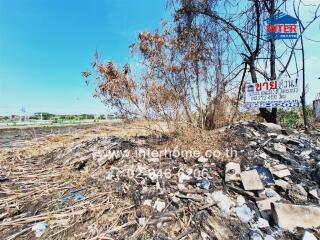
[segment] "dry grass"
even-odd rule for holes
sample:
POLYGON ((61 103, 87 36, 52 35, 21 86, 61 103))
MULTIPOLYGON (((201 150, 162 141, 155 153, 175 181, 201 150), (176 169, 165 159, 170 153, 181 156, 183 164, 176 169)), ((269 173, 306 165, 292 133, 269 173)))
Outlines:
MULTIPOLYGON (((232 148, 235 149, 241 149, 244 145, 244 143, 240 141, 237 137, 231 134, 221 133, 223 128, 210 131, 205 130, 188 126, 181 126, 173 135, 172 140, 168 143, 168 147, 173 148, 177 147, 178 149, 182 150, 200 151, 203 155, 207 151, 213 152, 216 151, 223 153, 228 149, 232 148)), ((226 161, 241 161, 237 158, 230 158, 224 154, 217 160, 226 161)))
MULTIPOLYGON (((99 221, 109 226, 110 231, 119 224, 119 217, 127 212, 128 215, 134 214, 131 204, 128 198, 117 198, 110 186, 104 185, 84 174, 80 174, 56 162, 45 164, 38 159, 28 158, 22 161, 18 159, 14 159, 10 162, 1 162, 2 170, 4 170, 8 179, 1 186, 1 195, 6 196, 1 198, 0 202, 1 218, 7 217, 7 221, 0 224, 0 231, 2 236, 12 236, 7 239, 13 239, 19 237, 16 234, 30 228, 35 222, 44 221, 48 223, 52 234, 46 237, 49 239, 55 238, 60 239, 74 231, 82 232, 89 229, 76 229, 86 219, 86 227, 95 222, 97 217, 107 210, 109 214, 99 221), (81 190, 86 196, 85 200, 74 204, 62 203, 61 199, 69 193, 76 190, 81 190)), ((29 231, 23 238, 34 238, 33 232, 29 231)))
MULTIPOLYGON (((10 239, 34 239, 34 233, 31 229, 35 223, 44 221, 49 224, 49 229, 42 238, 47 239, 121 239, 125 236, 131 236, 130 239, 150 239, 157 232, 168 232, 161 224, 170 221, 170 237, 183 236, 190 236, 193 222, 194 213, 207 207, 200 204, 190 207, 183 207, 175 211, 169 211, 159 215, 154 214, 154 208, 141 208, 147 217, 145 225, 138 225, 137 220, 137 211, 132 195, 137 189, 135 184, 123 178, 119 185, 115 183, 109 184, 104 180, 107 166, 93 170, 77 171, 51 154, 56 149, 67 149, 80 143, 97 137, 116 136, 124 138, 135 136, 145 136, 155 134, 170 133, 164 123, 158 124, 140 121, 132 123, 128 123, 117 126, 103 126, 99 125, 95 128, 70 134, 53 135, 40 139, 31 140, 24 147, 0 151, 1 180, 0 195, 0 220, 6 219, 0 223, 0 235, 10 239), (64 198, 74 191, 81 191, 85 196, 85 200, 78 202, 73 201, 63 202, 64 198), (160 224, 160 228, 156 227, 160 224)), ((220 135, 219 131, 205 131, 188 127, 182 124, 179 133, 167 144, 171 146, 178 146, 182 149, 198 150, 202 151, 216 149, 220 150, 225 147, 224 140, 227 136, 220 135)), ((149 186, 155 194, 156 185, 149 186)), ((222 231, 228 231, 227 227, 221 227, 222 231)), ((171 202, 170 198, 165 195, 166 201, 171 202)), ((215 231, 219 231, 220 227, 215 225, 215 231)), ((210 224, 210 228, 214 227, 210 224)))
POLYGON ((147 136, 151 134, 157 134, 159 135, 168 131, 168 128, 166 124, 162 122, 144 121, 137 121, 129 123, 122 123, 119 125, 112 126, 98 125, 94 128, 90 128, 89 130, 80 130, 75 133, 58 134, 50 135, 46 137, 38 139, 36 138, 27 142, 23 147, 16 148, 12 149, 0 149, 0 160, 8 157, 13 158, 23 158, 34 157, 46 154, 59 147, 66 147, 71 145, 75 145, 85 140, 88 140, 100 136, 115 136, 124 138, 128 138, 134 136, 147 136))
POLYGON ((112 233, 127 234, 127 226, 136 225, 135 212, 133 208, 131 196, 121 196, 114 194, 115 186, 106 185, 104 181, 105 177, 104 172, 93 173, 76 171, 58 161, 47 161, 46 156, 56 149, 70 147, 78 144, 83 141, 100 136, 116 136, 124 138, 140 135, 145 136, 164 130, 164 124, 153 125, 142 122, 127 123, 116 126, 104 126, 98 125, 95 129, 83 130, 70 134, 50 135, 46 137, 29 141, 23 147, 11 149, 0 149, 0 177, 2 182, 0 189, 0 220, 7 219, 0 224, 0 236, 7 236, 7 239, 30 239, 35 237, 31 228, 34 223, 44 221, 48 223, 51 234, 46 235, 46 239, 67 239, 78 239, 85 236, 89 237, 95 235, 96 226, 105 226, 106 230, 91 239, 107 239, 102 237, 112 233), (60 200, 69 193, 80 190, 86 196, 85 200, 77 203, 63 204, 60 200), (124 217, 127 224, 122 224, 124 217))

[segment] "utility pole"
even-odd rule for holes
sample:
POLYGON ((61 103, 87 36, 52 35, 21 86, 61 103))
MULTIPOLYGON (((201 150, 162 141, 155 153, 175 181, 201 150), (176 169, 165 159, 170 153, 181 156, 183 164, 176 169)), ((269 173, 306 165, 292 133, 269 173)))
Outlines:
MULTIPOLYGON (((307 134, 308 132, 308 125, 306 113, 306 107, 305 94, 306 96, 305 89, 305 55, 304 46, 303 37, 302 35, 300 39, 301 43, 302 59, 302 74, 303 86, 301 100, 303 115, 304 125, 304 129, 307 134)), ((300 33, 302 32, 303 28, 303 27, 299 18, 299 23, 300 33)))
MULTIPOLYGON (((276 54, 276 49, 275 40, 276 39, 272 38, 270 40, 270 77, 271 79, 269 80, 276 80, 276 70, 275 66, 276 54)), ((269 15, 270 13, 270 19, 275 13, 275 0, 271 0, 270 3, 270 10, 269 15)), ((277 108, 272 108, 271 113, 271 117, 274 121, 276 124, 277 120, 277 108)))

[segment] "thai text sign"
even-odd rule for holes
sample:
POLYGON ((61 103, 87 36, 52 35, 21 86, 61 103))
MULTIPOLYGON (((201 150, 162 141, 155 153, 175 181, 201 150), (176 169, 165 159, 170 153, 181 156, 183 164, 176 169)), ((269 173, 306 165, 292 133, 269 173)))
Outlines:
POLYGON ((276 81, 269 81, 261 83, 247 84, 245 90, 245 108, 283 108, 300 107, 300 93, 298 84, 298 80, 288 79, 290 80, 286 80, 276 81))

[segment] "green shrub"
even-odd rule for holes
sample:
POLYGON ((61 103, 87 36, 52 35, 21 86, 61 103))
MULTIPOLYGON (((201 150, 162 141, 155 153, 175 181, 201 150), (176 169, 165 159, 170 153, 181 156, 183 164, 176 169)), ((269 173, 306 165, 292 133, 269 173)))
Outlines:
MULTIPOLYGON (((285 110, 281 109, 278 110, 278 116, 277 114, 278 122, 279 124, 284 127, 298 128, 302 128, 304 126, 303 117, 303 113, 302 108, 298 108, 300 109, 285 110)), ((309 125, 312 125, 315 121, 315 114, 313 110, 312 106, 307 106, 306 109, 307 120, 309 125)))

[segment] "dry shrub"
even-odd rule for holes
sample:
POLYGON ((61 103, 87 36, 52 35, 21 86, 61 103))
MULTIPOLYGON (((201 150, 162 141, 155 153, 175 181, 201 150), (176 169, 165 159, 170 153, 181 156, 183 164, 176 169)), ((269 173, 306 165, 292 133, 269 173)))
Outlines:
POLYGON ((205 155, 206 151, 218 151, 222 153, 218 160, 225 161, 240 161, 239 157, 232 158, 228 157, 225 153, 227 148, 229 150, 231 145, 233 149, 242 149, 244 146, 244 144, 239 137, 233 135, 232 132, 225 132, 222 128, 211 131, 206 130, 195 127, 191 127, 187 125, 180 125, 171 135, 171 141, 167 145, 171 150, 176 148, 181 151, 200 151, 202 155, 205 155))
MULTIPOLYGON (((223 46, 224 42, 219 34, 219 29, 212 31, 205 27, 193 25, 186 31, 182 31, 164 23, 162 32, 143 32, 139 34, 137 43, 130 46, 132 52, 137 58, 142 67, 136 75, 131 71, 132 67, 128 63, 121 67, 111 61, 103 62, 99 54, 95 53, 95 59, 92 65, 95 79, 97 80, 95 97, 100 98, 103 103, 116 109, 119 113, 144 119, 163 120, 168 124, 180 122, 187 122, 192 126, 204 129, 213 129, 230 123, 231 102, 226 94, 228 85, 232 78, 232 74, 223 74, 229 62, 221 60, 229 58, 224 55, 225 51, 223 46)), ((91 72, 87 71, 82 73, 85 78, 92 76, 91 72)))

